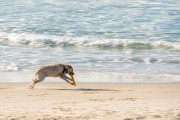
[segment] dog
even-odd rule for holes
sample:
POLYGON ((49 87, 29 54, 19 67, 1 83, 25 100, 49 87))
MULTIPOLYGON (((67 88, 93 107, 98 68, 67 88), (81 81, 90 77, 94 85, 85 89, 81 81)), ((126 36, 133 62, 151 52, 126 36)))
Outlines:
POLYGON ((74 75, 73 68, 71 65, 57 64, 52 64, 54 65, 50 65, 42 67, 36 71, 35 77, 32 80, 30 87, 30 89, 33 89, 36 83, 43 81, 46 77, 59 77, 72 85, 73 85, 72 79, 66 76, 66 74, 73 75, 74 75))

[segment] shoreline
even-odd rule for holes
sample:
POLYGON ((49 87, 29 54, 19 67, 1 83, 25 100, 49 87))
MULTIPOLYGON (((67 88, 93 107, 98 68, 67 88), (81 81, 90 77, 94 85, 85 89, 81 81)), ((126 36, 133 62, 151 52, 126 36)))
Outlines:
POLYGON ((56 120, 61 119, 66 120, 79 119, 77 120, 92 119, 96 119, 98 120, 107 119, 120 120, 118 119, 127 120, 152 120, 156 119, 161 120, 176 120, 180 119, 180 83, 153 83, 149 84, 127 83, 77 83, 76 87, 72 86, 67 83, 51 83, 43 82, 36 85, 34 89, 32 90, 28 88, 29 83, 0 83, 0 120, 6 119, 29 120, 43 120, 52 119, 56 120))
MULTIPOLYGON (((74 76, 76 82, 99 83, 97 82, 104 83, 144 83, 180 83, 180 75, 161 74, 152 74, 134 73, 128 73, 110 72, 98 72, 96 71, 92 72, 85 71, 87 72, 81 71, 76 71, 74 76)), ((24 82, 22 83, 30 82, 35 75, 35 70, 33 71, 8 71, 0 72, 0 83, 19 83, 24 82)), ((42 82, 63 82, 65 81, 57 77, 48 77, 42 82)))

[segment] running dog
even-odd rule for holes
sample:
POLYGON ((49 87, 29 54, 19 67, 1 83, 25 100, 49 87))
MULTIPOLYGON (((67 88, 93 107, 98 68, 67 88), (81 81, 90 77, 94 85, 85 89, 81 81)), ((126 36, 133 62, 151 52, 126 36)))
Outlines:
POLYGON ((39 69, 37 71, 35 75, 35 78, 33 78, 31 83, 30 88, 33 89, 36 83, 43 81, 46 77, 59 77, 61 78, 72 85, 74 84, 71 81, 73 80, 65 75, 67 74, 72 75, 74 75, 73 68, 71 65, 55 64, 52 65, 50 65, 42 67, 39 69))

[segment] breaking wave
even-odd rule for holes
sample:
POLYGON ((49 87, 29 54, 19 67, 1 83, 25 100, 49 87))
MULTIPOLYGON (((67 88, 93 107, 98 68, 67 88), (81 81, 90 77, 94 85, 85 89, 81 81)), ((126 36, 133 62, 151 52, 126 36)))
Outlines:
POLYGON ((180 44, 179 42, 159 41, 152 41, 149 40, 145 41, 141 40, 137 40, 117 39, 110 39, 98 37, 94 37, 86 36, 82 37, 66 36, 49 35, 39 34, 18 33, 2 33, 4 32, 0 33, 0 40, 1 44, 2 42, 15 45, 25 45, 31 47, 83 47, 81 48, 89 47, 100 48, 109 49, 107 48, 114 49, 159 49, 178 50, 179 52, 180 48, 180 44))

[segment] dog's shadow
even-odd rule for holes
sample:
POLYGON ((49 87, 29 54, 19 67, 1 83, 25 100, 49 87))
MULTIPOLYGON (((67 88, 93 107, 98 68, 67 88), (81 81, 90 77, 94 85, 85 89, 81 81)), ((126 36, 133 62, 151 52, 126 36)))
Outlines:
POLYGON ((118 90, 108 89, 99 89, 85 88, 79 88, 77 89, 47 89, 50 90, 54 90, 67 91, 89 91, 93 92, 94 90, 94 92, 101 91, 116 91, 118 90))

